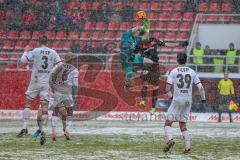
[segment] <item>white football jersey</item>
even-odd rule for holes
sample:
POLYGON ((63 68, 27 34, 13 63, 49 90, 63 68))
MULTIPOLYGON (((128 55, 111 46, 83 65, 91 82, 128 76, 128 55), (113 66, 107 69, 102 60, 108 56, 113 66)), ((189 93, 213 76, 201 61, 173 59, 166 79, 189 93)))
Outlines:
POLYGON ((188 67, 184 66, 180 66, 178 67, 177 67, 170 72, 168 76, 167 83, 173 85, 173 98, 174 100, 185 99, 192 99, 192 92, 193 84, 196 84, 201 83, 198 76, 195 72, 195 71, 188 67))
POLYGON ((59 64, 55 66, 51 73, 50 78, 50 83, 53 84, 52 86, 54 90, 54 92, 58 92, 64 94, 72 94, 72 87, 74 86, 78 86, 78 80, 79 72, 75 67, 70 64, 66 63, 59 63, 59 64))
POLYGON ((41 47, 33 49, 34 50, 27 52, 29 53, 25 55, 28 60, 29 61, 33 61, 33 65, 31 77, 31 81, 33 81, 37 83, 48 83, 51 70, 52 70, 55 64, 61 61, 61 59, 55 50, 49 48, 45 46, 41 46, 41 47))

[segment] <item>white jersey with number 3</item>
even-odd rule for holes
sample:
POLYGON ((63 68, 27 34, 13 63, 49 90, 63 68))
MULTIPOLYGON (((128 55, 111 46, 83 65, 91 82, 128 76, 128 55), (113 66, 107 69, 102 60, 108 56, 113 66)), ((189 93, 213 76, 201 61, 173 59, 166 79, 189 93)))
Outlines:
POLYGON ((192 100, 192 90, 193 84, 197 85, 195 84, 201 83, 198 76, 195 71, 188 67, 184 66, 179 66, 172 70, 168 76, 167 83, 173 85, 173 100, 177 100, 181 99, 192 100))
POLYGON ((45 46, 41 46, 41 47, 33 49, 34 50, 30 51, 25 55, 28 60, 29 61, 33 61, 33 66, 32 70, 31 81, 33 81, 37 83, 48 83, 49 79, 50 73, 56 63, 60 62, 61 60, 59 56, 56 52, 56 51, 49 48, 45 46))

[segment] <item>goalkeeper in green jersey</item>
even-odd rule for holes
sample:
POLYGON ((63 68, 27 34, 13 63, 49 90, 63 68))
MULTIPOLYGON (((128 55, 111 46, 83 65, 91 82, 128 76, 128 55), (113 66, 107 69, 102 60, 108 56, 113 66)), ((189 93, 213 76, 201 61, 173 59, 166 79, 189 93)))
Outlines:
POLYGON ((134 64, 140 64, 144 63, 145 64, 149 64, 149 65, 153 63, 153 61, 147 58, 142 57, 137 55, 135 55, 135 51, 138 44, 141 40, 141 36, 143 36, 146 32, 146 30, 144 26, 146 26, 146 24, 141 25, 143 26, 138 26, 128 30, 129 31, 126 31, 122 34, 120 46, 120 52, 121 62, 124 73, 126 77, 125 84, 125 89, 129 89, 128 88, 133 86, 134 84, 133 78, 134 74, 134 69, 133 71, 134 64))

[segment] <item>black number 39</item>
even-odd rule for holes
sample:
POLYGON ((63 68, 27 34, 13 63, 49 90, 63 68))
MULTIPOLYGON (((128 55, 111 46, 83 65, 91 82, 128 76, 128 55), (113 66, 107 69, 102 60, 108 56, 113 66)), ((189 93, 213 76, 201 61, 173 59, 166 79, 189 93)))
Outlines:
POLYGON ((186 74, 184 77, 182 74, 178 74, 177 77, 179 79, 179 83, 177 83, 178 88, 183 88, 185 85, 186 83, 186 88, 189 88, 191 83, 191 75, 190 74, 186 74))

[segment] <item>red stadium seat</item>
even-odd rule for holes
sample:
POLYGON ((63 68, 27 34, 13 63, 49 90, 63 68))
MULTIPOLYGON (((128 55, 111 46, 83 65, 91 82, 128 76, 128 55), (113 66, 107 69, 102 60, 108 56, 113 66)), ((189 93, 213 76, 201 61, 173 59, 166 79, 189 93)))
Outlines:
POLYGON ((16 69, 16 64, 14 63, 8 63, 6 69, 7 70, 12 70, 16 69))
POLYGON ((62 50, 63 48, 63 42, 61 41, 54 41, 52 45, 52 49, 57 50, 62 50))
POLYGON ((81 32, 79 39, 82 40, 88 40, 92 38, 92 32, 81 32))
POLYGON ((98 41, 93 41, 92 44, 93 49, 96 51, 97 51, 101 52, 100 48, 101 50, 101 43, 98 41))
POLYGON ((176 37, 176 40, 179 41, 184 41, 188 40, 188 36, 187 32, 179 32, 176 37))
POLYGON ((164 37, 164 33, 162 32, 153 32, 153 35, 152 36, 158 39, 163 39, 164 37))
POLYGON ((170 19, 170 14, 166 12, 162 12, 164 13, 160 13, 159 20, 162 21, 169 21, 170 19))
POLYGON ((232 10, 233 7, 231 3, 223 3, 222 6, 222 11, 227 12, 233 11, 232 10))
POLYGON ((8 60, 8 54, 1 53, 0 55, 0 59, 1 61, 5 61, 8 60))
POLYGON ((102 32, 94 32, 92 38, 92 40, 103 40, 104 37, 104 33, 102 32))
POLYGON ((156 26, 154 30, 159 31, 163 31, 167 30, 167 23, 165 22, 157 22, 156 26))
POLYGON ((147 16, 149 20, 158 20, 158 13, 154 12, 150 12, 150 14, 149 12, 147 16))
POLYGON ((43 34, 49 39, 55 39, 55 32, 51 31, 47 31, 43 34))
POLYGON ((13 31, 9 31, 7 35, 7 38, 10 39, 18 39, 19 37, 19 32, 14 30, 13 31))
POLYGON ((201 12, 207 12, 208 10, 208 3, 200 3, 198 6, 198 11, 201 12))
POLYGON ((39 44, 35 41, 30 41, 28 45, 32 48, 32 49, 37 47, 38 45, 39 44))
POLYGON ((149 11, 149 3, 139 3, 138 8, 138 10, 149 11))
POLYGON ((184 12, 183 19, 185 21, 193 21, 194 17, 194 14, 191 12, 186 12, 185 14, 184 12))
POLYGON ((72 42, 71 41, 67 41, 63 43, 65 44, 64 45, 63 50, 69 51, 70 50, 72 46, 72 42))
POLYGON ((115 32, 111 31, 112 32, 105 32, 104 36, 104 40, 115 40, 115 32))
POLYGON ((57 40, 62 39, 66 39, 67 37, 67 33, 64 31, 58 31, 56 34, 56 39, 59 39, 57 40))
POLYGON ((217 22, 219 17, 216 15, 208 15, 206 20, 209 22, 217 22))
POLYGON ((165 11, 172 11, 173 9, 173 3, 169 2, 165 2, 163 5, 162 10, 165 11))
POLYGON ((224 15, 223 20, 225 22, 232 22, 233 21, 233 17, 232 16, 224 15))
POLYGON ((190 31, 192 28, 191 24, 188 22, 182 22, 180 25, 179 30, 182 31, 190 31))
POLYGON ((4 44, 3 49, 8 49, 6 50, 14 49, 15 45, 14 41, 12 41, 6 40, 8 41, 4 41, 4 44))
POLYGON ((116 39, 117 41, 121 40, 121 35, 122 37, 123 32, 117 32, 116 39))
POLYGON ((39 39, 42 35, 43 34, 39 31, 34 31, 32 35, 32 39, 37 40, 35 39, 39 39))
POLYGON ((91 8, 91 2, 85 1, 87 2, 81 2, 80 5, 80 9, 83 10, 90 10, 91 8))
POLYGON ((78 9, 79 3, 80 2, 74 0, 72 1, 67 5, 67 9, 70 10, 74 10, 78 9))
POLYGON ((31 32, 29 31, 24 31, 20 32, 20 37, 18 38, 23 39, 31 39, 31 32))
POLYGON ((84 26, 84 29, 87 30, 95 30, 95 23, 91 22, 86 22, 84 26))
POLYGON ((175 33, 171 32, 167 32, 165 35, 164 39, 168 41, 174 41, 175 39, 175 33))
POLYGON ((219 12, 220 11, 220 7, 218 3, 211 3, 209 9, 209 11, 214 12, 219 12))
POLYGON ((161 9, 161 3, 159 2, 151 2, 151 9, 149 10, 154 11, 160 11, 161 9))
POLYGON ((126 5, 122 2, 119 2, 117 3, 118 9, 119 10, 121 11, 125 9, 126 5))
POLYGON ((175 22, 169 22, 167 26, 167 29, 170 31, 177 31, 178 29, 178 24, 175 22))
POLYGON ((95 1, 94 1, 91 8, 93 10, 98 10, 100 5, 100 3, 95 1))
POLYGON ((182 2, 176 2, 178 3, 174 4, 174 10, 177 11, 182 11, 184 7, 184 3, 182 2))
POLYGON ((121 22, 120 29, 121 30, 128 30, 130 28, 130 24, 127 22, 123 22, 122 24, 121 22))
POLYGON ((107 28, 107 24, 104 22, 99 22, 97 23, 96 24, 96 30, 106 30, 107 28))
POLYGON ((74 40, 79 38, 79 36, 77 32, 69 32, 68 39, 70 40, 74 40))
POLYGON ((108 24, 108 30, 119 30, 120 24, 119 23, 111 22, 108 24))
POLYGON ((0 30, 0 39, 5 39, 6 37, 6 31, 2 30, 0 30))
POLYGON ((18 68, 22 70, 26 70, 27 68, 27 64, 20 64, 19 63, 18 68))
POLYGON ((81 49, 86 47, 87 45, 87 41, 81 41, 80 40, 79 45, 81 49))
POLYGON ((25 41, 17 41, 16 44, 15 49, 20 50, 24 49, 27 44, 27 42, 25 41))
POLYGON ((17 61, 19 59, 18 55, 14 54, 10 55, 9 59, 15 61, 17 61))
POLYGON ((4 11, 0 10, 0 20, 4 20, 5 19, 6 15, 4 11))
POLYGON ((181 21, 182 20, 182 16, 180 12, 174 12, 171 16, 171 20, 174 21, 181 21))

